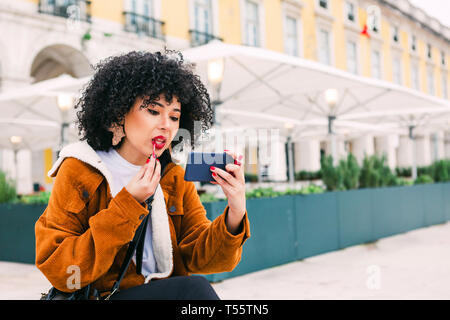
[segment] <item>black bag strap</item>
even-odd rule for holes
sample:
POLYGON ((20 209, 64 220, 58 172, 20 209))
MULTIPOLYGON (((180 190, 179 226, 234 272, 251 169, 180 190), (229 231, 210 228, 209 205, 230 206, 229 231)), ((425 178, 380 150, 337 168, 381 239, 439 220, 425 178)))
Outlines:
MULTIPOLYGON (((148 208, 149 214, 147 215, 139 226, 136 232, 132 241, 130 242, 123 262, 117 279, 114 284, 109 295, 104 300, 108 300, 112 295, 119 290, 120 283, 122 280, 128 268, 135 250, 141 238, 145 232, 147 226, 147 222, 150 216, 152 207, 151 206, 154 196, 155 195, 151 195, 146 201, 148 208)), ((141 265, 142 263, 141 259, 137 259, 137 262, 141 265)))
MULTIPOLYGON (((139 240, 138 240, 136 248, 136 272, 137 274, 141 274, 142 268, 143 250, 144 251, 145 238, 147 227, 145 227, 144 229, 143 227, 142 233, 139 240)), ((147 223, 148 225, 148 220, 147 223)))

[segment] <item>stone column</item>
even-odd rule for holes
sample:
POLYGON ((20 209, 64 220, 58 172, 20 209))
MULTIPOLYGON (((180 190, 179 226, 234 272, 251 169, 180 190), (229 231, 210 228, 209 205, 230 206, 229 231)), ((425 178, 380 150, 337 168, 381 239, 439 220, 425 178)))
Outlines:
POLYGON ((395 170, 397 163, 397 154, 396 150, 399 145, 399 136, 392 134, 386 135, 375 138, 376 152, 379 156, 385 155, 387 159, 387 163, 391 170, 395 170))
POLYGON ((422 133, 424 134, 417 135, 416 141, 417 145, 416 153, 417 161, 417 166, 420 167, 427 166, 431 164, 431 151, 430 134, 428 133, 422 133))
POLYGON ((32 181, 31 166, 31 151, 27 149, 21 149, 17 154, 17 158, 18 175, 17 177, 18 181, 17 194, 28 194, 32 193, 33 189, 32 181))
POLYGON ((431 136, 431 162, 435 162, 445 158, 445 136, 443 131, 438 131, 440 132, 434 132, 431 136))
POLYGON ((288 181, 287 172, 287 164, 285 144, 287 142, 285 137, 280 135, 275 139, 271 139, 269 149, 271 153, 269 166, 268 170, 269 174, 269 179, 273 181, 288 181))
POLYGON ((445 132, 444 135, 444 149, 445 147, 444 154, 446 159, 450 159, 450 132, 445 132))
POLYGON ((302 171, 308 171, 312 172, 320 170, 320 141, 315 139, 307 139, 297 141, 295 144, 295 172, 302 171))
POLYGON ((399 138, 399 143, 397 151, 397 166, 401 168, 405 168, 410 167, 412 166, 413 154, 413 149, 412 140, 406 135, 401 135, 399 138))
MULTIPOLYGON (((345 141, 338 137, 336 137, 336 148, 337 158, 335 162, 337 165, 339 161, 339 160, 344 159, 347 157, 347 152, 345 148, 345 141)), ((329 136, 325 142, 326 147, 325 151, 327 157, 328 156, 332 154, 331 146, 331 142, 329 136)))
POLYGON ((352 141, 352 147, 353 145, 352 152, 354 156, 355 156, 359 164, 362 165, 364 158, 370 156, 374 154, 374 139, 372 135, 365 135, 353 140, 352 141))

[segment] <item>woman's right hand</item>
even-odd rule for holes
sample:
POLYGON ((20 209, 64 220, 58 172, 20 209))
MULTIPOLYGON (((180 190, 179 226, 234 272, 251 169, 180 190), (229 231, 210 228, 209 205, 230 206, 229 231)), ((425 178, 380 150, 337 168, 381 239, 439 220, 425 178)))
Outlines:
POLYGON ((128 192, 141 204, 152 195, 154 194, 159 183, 161 175, 161 166, 159 160, 150 155, 150 161, 143 166, 140 170, 131 180, 125 187, 128 192))

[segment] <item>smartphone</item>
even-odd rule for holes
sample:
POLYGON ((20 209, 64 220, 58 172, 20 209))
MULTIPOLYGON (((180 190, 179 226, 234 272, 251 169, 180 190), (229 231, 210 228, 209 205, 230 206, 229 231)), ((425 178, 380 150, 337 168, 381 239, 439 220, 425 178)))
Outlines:
POLYGON ((185 170, 184 181, 196 181, 205 182, 216 181, 212 176, 212 171, 210 170, 210 166, 216 167, 226 171, 225 166, 230 163, 234 163, 234 158, 230 155, 226 153, 216 153, 190 152, 187 161, 185 170))

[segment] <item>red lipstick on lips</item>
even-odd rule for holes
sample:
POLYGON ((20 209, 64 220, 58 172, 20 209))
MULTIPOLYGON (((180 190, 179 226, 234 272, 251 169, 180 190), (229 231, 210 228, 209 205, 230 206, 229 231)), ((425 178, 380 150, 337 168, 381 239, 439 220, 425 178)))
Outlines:
POLYGON ((152 139, 152 143, 153 143, 156 149, 162 149, 164 147, 166 140, 167 139, 163 136, 158 136, 152 139))

